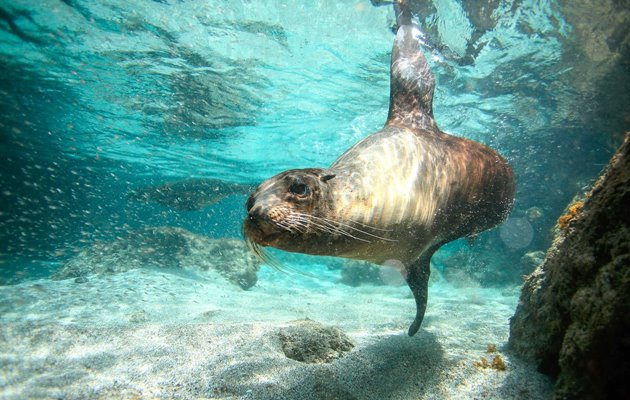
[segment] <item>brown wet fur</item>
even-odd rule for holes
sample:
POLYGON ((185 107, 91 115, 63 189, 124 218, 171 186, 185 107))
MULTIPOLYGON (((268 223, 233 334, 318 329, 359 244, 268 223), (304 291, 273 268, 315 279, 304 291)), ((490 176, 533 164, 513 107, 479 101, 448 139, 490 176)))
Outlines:
POLYGON ((416 317, 409 330, 410 337, 419 329, 426 308, 430 257, 444 243, 494 227, 506 218, 512 207, 515 185, 512 169, 504 158, 485 145, 440 131, 433 117, 432 106, 434 79, 421 51, 416 26, 412 24, 408 11, 398 4, 396 11, 399 27, 392 52, 390 108, 386 125, 350 148, 329 167, 286 171, 263 182, 249 198, 243 229, 245 237, 256 246, 270 246, 292 252, 366 260, 375 263, 405 265, 403 273, 414 295, 417 306, 416 317))

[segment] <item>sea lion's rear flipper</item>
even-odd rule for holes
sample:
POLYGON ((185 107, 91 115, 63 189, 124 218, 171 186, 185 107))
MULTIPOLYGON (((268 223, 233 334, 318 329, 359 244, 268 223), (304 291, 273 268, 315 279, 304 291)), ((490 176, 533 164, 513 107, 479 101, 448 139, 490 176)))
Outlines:
POLYGON ((423 320, 427 304, 428 296, 428 285, 430 273, 430 260, 433 252, 431 251, 424 254, 417 260, 407 268, 407 273, 406 280, 414 296, 416 304, 416 316, 408 331, 408 336, 414 336, 418 331, 423 320))
POLYGON ((390 87, 390 102, 389 112, 386 125, 401 125, 416 130, 422 129, 427 130, 438 130, 433 117, 432 103, 435 84, 434 77, 421 50, 420 30, 411 20, 411 13, 405 1, 399 1, 394 4, 398 28, 392 51, 390 87))

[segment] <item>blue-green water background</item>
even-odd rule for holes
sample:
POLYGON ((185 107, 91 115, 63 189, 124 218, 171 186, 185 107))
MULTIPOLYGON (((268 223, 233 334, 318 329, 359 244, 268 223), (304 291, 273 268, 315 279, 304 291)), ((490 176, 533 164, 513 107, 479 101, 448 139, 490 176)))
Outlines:
MULTIPOLYGON (((237 183, 255 183, 288 168, 327 166, 350 145, 381 127, 387 114, 393 17, 390 7, 374 8, 368 0, 354 1, 148 1, 13 0, 0 2, 0 283, 9 283, 48 275, 78 251, 98 240, 111 240, 143 226, 176 226, 214 237, 239 237, 245 198, 237 195, 198 212, 180 212, 158 205, 130 202, 126 196, 131 189, 191 178, 214 178, 237 183)), ((628 71, 628 1, 474 1, 438 0, 412 3, 426 37, 427 53, 436 76, 435 116, 441 129, 491 145, 508 158, 517 174, 518 188, 512 224, 481 235, 472 247, 463 242, 454 243, 436 256, 436 267, 456 253, 476 267, 468 267, 485 285, 519 281, 519 259, 527 252, 547 249, 552 238, 551 229, 568 202, 596 178, 630 125, 628 71)))

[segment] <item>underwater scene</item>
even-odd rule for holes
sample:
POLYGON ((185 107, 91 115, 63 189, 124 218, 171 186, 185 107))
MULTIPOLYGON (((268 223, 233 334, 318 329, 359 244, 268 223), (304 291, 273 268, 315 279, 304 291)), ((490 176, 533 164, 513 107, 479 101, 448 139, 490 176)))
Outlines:
MULTIPOLYGON (((613 206, 590 207, 593 187, 602 173, 620 170, 621 182, 610 187, 628 188, 626 163, 608 164, 630 129, 630 3, 622 0, 409 0, 396 3, 379 0, 4 0, 0 8, 0 399, 485 399, 607 398, 589 389, 615 385, 602 379, 577 390, 568 376, 566 340, 540 340, 541 347, 564 344, 559 356, 525 355, 543 326, 513 315, 530 296, 521 295, 522 287, 552 287, 559 305, 565 284, 533 285, 562 245, 588 223, 589 208, 607 210, 606 224, 592 233, 598 239, 619 224, 622 235, 603 252, 620 277, 618 288, 629 288, 628 189, 613 206)), ((628 290, 597 290, 622 296, 613 314, 630 330, 628 290)), ((603 365, 613 365, 605 349, 598 347, 603 365)), ((617 348, 621 357, 630 345, 626 341, 617 348)))

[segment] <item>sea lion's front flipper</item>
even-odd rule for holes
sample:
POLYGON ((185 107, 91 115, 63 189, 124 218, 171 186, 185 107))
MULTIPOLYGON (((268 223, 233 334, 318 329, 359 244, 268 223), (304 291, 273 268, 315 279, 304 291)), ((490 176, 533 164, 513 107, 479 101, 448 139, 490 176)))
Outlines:
POLYGON ((430 260, 433 253, 432 251, 422 255, 422 256, 407 268, 406 280, 414 296, 416 304, 416 316, 408 331, 408 336, 414 336, 418 331, 423 320, 427 304, 428 296, 428 285, 430 273, 430 260))
POLYGON ((420 30, 411 20, 411 13, 405 1, 395 2, 395 9, 398 28, 392 51, 390 87, 390 104, 387 125, 401 125, 412 129, 437 130, 437 126, 433 117, 432 103, 435 84, 434 77, 421 50, 420 30))

